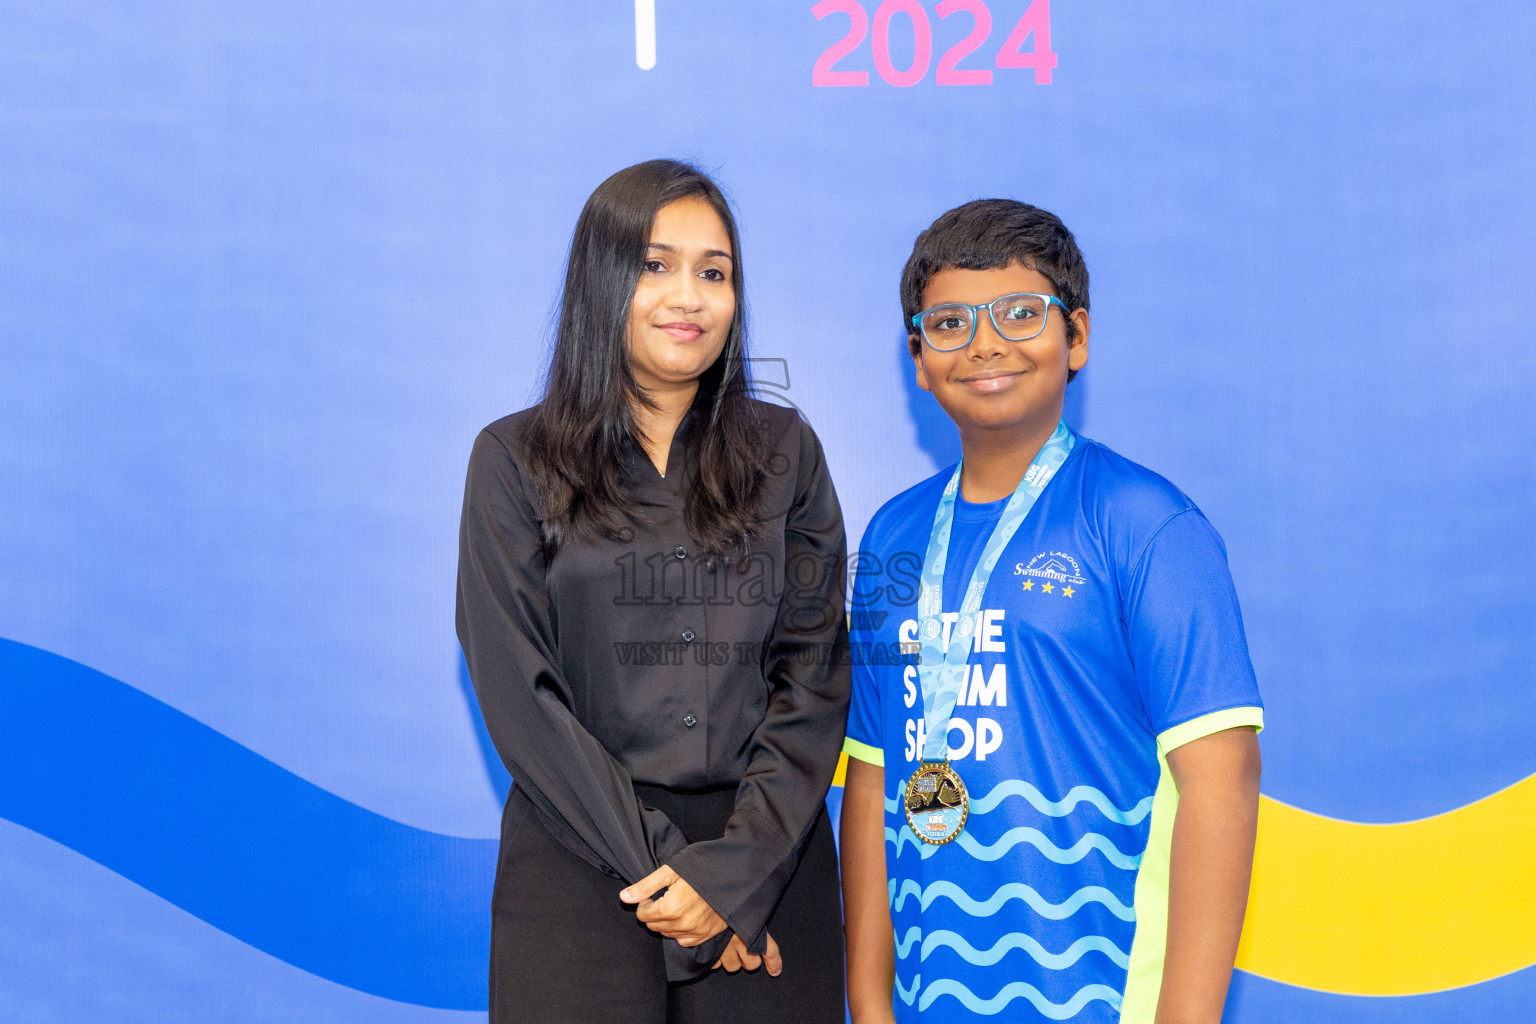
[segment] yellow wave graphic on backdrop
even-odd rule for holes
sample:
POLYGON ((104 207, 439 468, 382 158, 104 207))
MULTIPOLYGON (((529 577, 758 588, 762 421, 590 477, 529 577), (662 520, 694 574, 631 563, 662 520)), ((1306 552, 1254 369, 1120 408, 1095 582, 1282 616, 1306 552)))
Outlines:
MULTIPOLYGON (((1262 796, 1252 890, 1236 966, 1253 974, 1292 985, 1339 994, 1394 996, 1421 994, 1472 985, 1536 964, 1536 779, 1536 774, 1471 804, 1427 819, 1393 824, 1366 824, 1328 818, 1262 796)), ((847 755, 838 765, 835 785, 843 784, 847 755)))
POLYGON ((1381 996, 1419 994, 1472 985, 1536 964, 1536 779, 1536 774, 1471 804, 1427 819, 1393 824, 1363 824, 1327 818, 1261 796, 1258 843, 1251 894, 1237 967, 1276 981, 1329 992, 1381 996))

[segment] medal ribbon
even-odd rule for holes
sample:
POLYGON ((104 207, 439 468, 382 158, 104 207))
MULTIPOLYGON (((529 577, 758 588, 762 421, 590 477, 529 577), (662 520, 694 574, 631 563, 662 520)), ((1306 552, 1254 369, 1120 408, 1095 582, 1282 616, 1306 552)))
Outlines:
POLYGON ((958 616, 951 629, 947 651, 943 643, 942 592, 954 512, 963 463, 958 465, 939 502, 923 565, 919 603, 920 675, 926 730, 922 756, 923 761, 947 761, 949 723, 961 689, 965 685, 973 639, 979 627, 980 603, 996 562, 1051 478, 1065 461, 1075 444, 1076 436, 1062 420, 1036 456, 1011 497, 984 548, 964 595, 958 616))

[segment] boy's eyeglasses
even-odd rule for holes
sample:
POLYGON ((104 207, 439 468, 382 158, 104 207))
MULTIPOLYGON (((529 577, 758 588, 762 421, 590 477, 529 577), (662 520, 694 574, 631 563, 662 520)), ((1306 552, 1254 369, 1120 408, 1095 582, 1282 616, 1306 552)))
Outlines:
POLYGON ((944 352, 965 348, 974 339, 981 312, 986 310, 998 334, 1007 340, 1022 341, 1036 337, 1045 329, 1051 305, 1059 306, 1066 314, 1068 308, 1056 296, 1034 293, 1011 293, 1000 297, 987 304, 975 305, 952 303, 936 306, 913 316, 910 324, 919 330, 926 343, 934 350, 944 352))

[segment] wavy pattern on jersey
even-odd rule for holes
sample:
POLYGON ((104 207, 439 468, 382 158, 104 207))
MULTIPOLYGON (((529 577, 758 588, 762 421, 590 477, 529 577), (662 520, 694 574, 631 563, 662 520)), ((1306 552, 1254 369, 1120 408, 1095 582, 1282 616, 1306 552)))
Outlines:
MULTIPOLYGON (((1098 850, 1115 867, 1125 870, 1133 870, 1141 863, 1142 855, 1126 855, 1105 836, 1091 832, 1084 835, 1070 848, 1058 847, 1040 831, 1031 827, 1021 826, 1009 830, 991 844, 982 843, 968 828, 953 843, 978 860, 989 862, 997 860, 1021 843, 1027 843, 1035 847, 1047 858, 1058 864, 1078 863, 1093 850, 1098 850)), ((908 825, 903 825, 899 833, 890 827, 885 828, 885 840, 895 845, 898 858, 909 843, 918 850, 920 857, 925 860, 934 855, 941 847, 925 843, 918 839, 908 825)))
MULTIPOLYGON (((937 930, 922 939, 919 958, 924 961, 939 947, 949 947, 960 957, 975 966, 993 966, 1014 949, 1023 951, 1037 963, 1049 970, 1067 970, 1090 952, 1101 952, 1120 968, 1125 969, 1129 961, 1128 954, 1104 936, 1090 935, 1080 937, 1061 953, 1052 953, 1032 936, 1021 932, 1012 932, 1001 936, 993 946, 986 950, 978 950, 963 936, 951 930, 937 930)), ((906 960, 921 933, 918 927, 909 929, 904 942, 897 942, 898 957, 906 960)))
MULTIPOLYGON (((1022 797, 1039 812, 1050 817, 1064 817, 1072 813, 1080 804, 1087 803, 1099 810, 1110 821, 1124 825, 1137 825, 1146 818, 1152 807, 1153 799, 1150 795, 1129 810, 1120 810, 1101 790, 1085 785, 1075 786, 1060 801, 1051 801, 1036 787, 1024 780, 1006 780, 996 785, 986 796, 972 801, 970 811, 972 817, 988 814, 1006 798, 1012 796, 1022 797)), ((886 813, 897 814, 901 807, 899 797, 887 797, 884 802, 886 813)))
POLYGON ((203 724, 115 679, 53 654, 0 639, 0 815, 98 862, 215 927, 285 962, 345 986, 394 1000, 446 1009, 485 1010, 490 896, 497 842, 429 833, 370 812, 298 777, 203 724))
POLYGON ((904 937, 896 938, 894 943, 898 959, 907 958, 913 946, 921 940, 921 928, 914 926, 909 928, 904 937))
POLYGON ((1097 1000, 1104 1001, 1117 1011, 1121 1005, 1121 993, 1103 984, 1092 984, 1079 989, 1067 1002, 1059 1004, 1053 1002, 1032 985, 1019 981, 1006 984, 992 999, 983 999, 977 996, 965 985, 952 979, 941 979, 926 987, 919 1001, 919 1011, 926 1011, 940 996, 949 995, 957 999, 972 1012, 983 1015, 995 1015, 1015 999, 1026 998, 1040 1014, 1054 1020, 1065 1020, 1075 1016, 1090 1002, 1097 1000))
POLYGON ((925 1012, 940 998, 947 995, 957 999, 972 1013, 989 1016, 999 1013, 1016 999, 1027 999, 1041 1015, 1053 1020, 1067 1020, 1077 1015, 1089 1002, 1102 1000, 1118 1011, 1121 1005, 1121 993, 1105 985, 1095 984, 1083 987, 1064 1003, 1054 1003, 1033 986, 1021 981, 1009 982, 991 999, 983 999, 961 982, 948 978, 935 980, 918 994, 921 983, 921 974, 913 977, 910 988, 903 987, 898 978, 895 986, 897 997, 909 1006, 916 1000, 919 1012, 925 1012))
POLYGON ((1061 903, 1052 904, 1026 883, 1014 882, 1003 884, 986 900, 976 900, 955 883, 947 880, 934 881, 925 889, 912 879, 902 881, 899 891, 894 879, 888 883, 888 896, 893 909, 900 911, 908 898, 917 897, 921 908, 925 910, 938 898, 948 898, 971 917, 991 917, 1011 900, 1021 900, 1039 915, 1052 920, 1061 920, 1071 916, 1090 902, 1100 903, 1121 920, 1132 921, 1136 918, 1133 908, 1123 903, 1109 890, 1100 886, 1086 886, 1078 890, 1061 903))
POLYGON ((1394 824, 1357 823, 1328 818, 1261 796, 1258 848, 1238 967, 1256 976, 1321 992, 1368 996, 1418 996, 1475 985, 1536 967, 1536 796, 1536 774, 1480 800, 1430 818, 1394 824))

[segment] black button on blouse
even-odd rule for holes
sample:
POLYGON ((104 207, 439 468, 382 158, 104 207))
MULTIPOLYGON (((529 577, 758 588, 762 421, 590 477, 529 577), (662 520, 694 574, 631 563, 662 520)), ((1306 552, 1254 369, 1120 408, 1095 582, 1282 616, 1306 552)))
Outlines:
POLYGON ((489 733, 513 777, 563 844, 590 863, 632 884, 665 863, 692 885, 731 926, 716 940, 690 950, 665 941, 669 977, 678 980, 706 972, 733 931, 756 953, 766 948, 766 922, 787 883, 827 791, 842 743, 849 692, 843 593, 846 547, 840 510, 817 437, 794 411, 754 402, 772 437, 761 533, 748 550, 717 558, 688 558, 698 546, 681 514, 689 475, 681 448, 696 414, 679 425, 664 478, 637 446, 621 468, 625 485, 644 512, 630 539, 568 542, 545 564, 529 476, 516 453, 531 410, 498 420, 478 436, 470 461, 461 528, 457 620, 459 636, 489 733), (737 786, 735 811, 722 838, 690 845, 665 814, 638 801, 634 782, 691 792, 737 786))

